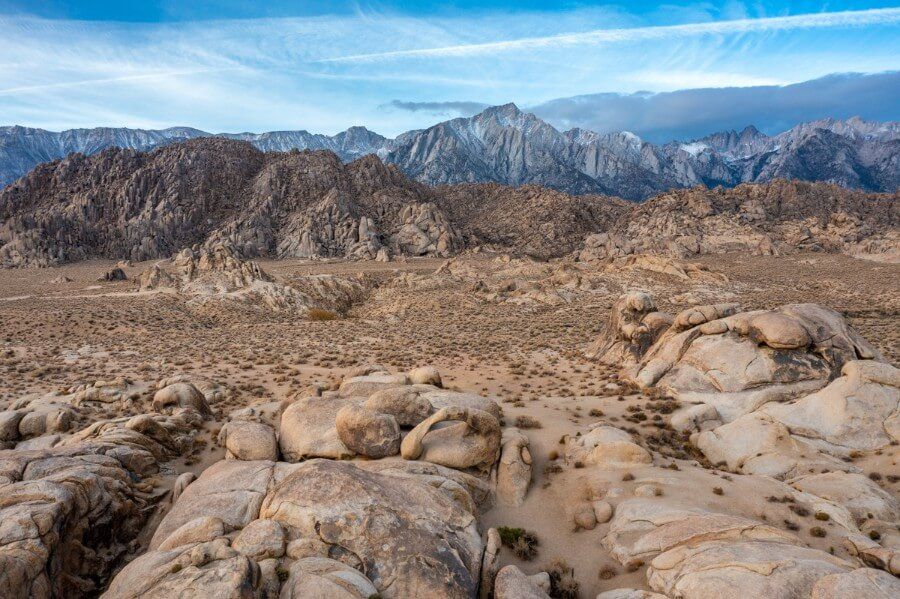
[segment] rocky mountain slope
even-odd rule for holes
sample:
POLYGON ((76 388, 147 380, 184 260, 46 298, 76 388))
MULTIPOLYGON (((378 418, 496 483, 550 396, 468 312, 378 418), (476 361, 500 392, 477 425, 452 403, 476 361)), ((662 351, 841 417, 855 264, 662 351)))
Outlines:
POLYGON ((0 192, 0 265, 8 267, 58 264, 92 258, 122 258, 137 261, 171 256, 185 247, 225 242, 245 257, 328 257, 389 259, 392 254, 444 256, 480 246, 547 259, 584 249, 587 256, 605 258, 643 251, 667 252, 682 255, 738 250, 772 253, 800 248, 857 253, 897 252, 900 211, 897 194, 864 194, 829 185, 779 181, 765 185, 744 185, 734 188, 675 190, 638 205, 603 195, 570 195, 535 185, 513 188, 496 184, 466 184, 429 187, 408 179, 398 168, 370 155, 346 164, 330 151, 263 152, 246 142, 204 137, 159 148, 148 152, 111 148, 89 157, 78 153, 41 166, 0 192))
MULTIPOLYGON (((413 179, 430 184, 493 182, 509 185, 535 184, 573 194, 609 194, 633 200, 645 199, 663 191, 700 185, 729 187, 748 182, 767 182, 778 178, 831 182, 852 189, 893 192, 900 186, 900 122, 874 123, 852 118, 844 121, 829 119, 801 124, 779 135, 767 136, 750 126, 742 131, 720 132, 698 140, 654 145, 628 132, 600 134, 579 129, 562 132, 533 115, 510 104, 489 108, 474 117, 453 119, 420 131, 409 131, 391 140, 359 126, 332 136, 299 131, 223 134, 217 136, 250 142, 263 151, 287 151, 291 149, 331 150, 345 162, 373 153, 398 166, 413 179)), ((192 128, 175 128, 158 131, 102 128, 71 130, 58 133, 20 127, 0 127, 0 185, 7 184, 42 162, 60 158, 71 152, 91 154, 111 146, 141 150, 188 139, 214 135, 192 128)))
POLYGON ((373 257, 384 244, 396 251, 414 254, 453 252, 460 246, 457 234, 431 199, 430 192, 371 155, 346 165, 332 152, 265 153, 244 142, 207 137, 168 146, 146 153, 112 148, 90 157, 74 153, 62 161, 41 165, 24 178, 0 192, 3 264, 47 264, 111 255, 137 260, 169 256, 185 247, 216 240, 232 242, 245 256, 268 255, 282 257, 339 256, 373 257))
POLYGON ((634 200, 644 199, 662 191, 699 185, 732 186, 747 182, 767 182, 778 178, 833 182, 845 187, 873 191, 895 191, 900 185, 900 123, 869 123, 856 118, 845 121, 827 120, 803 124, 771 138, 750 127, 739 133, 732 131, 685 143, 651 144, 628 132, 601 134, 577 129, 561 132, 532 115, 521 111, 513 104, 490 108, 473 117, 450 120, 399 140, 386 159, 397 164, 412 177, 428 183, 452 183, 490 180, 511 185, 534 183, 575 194, 606 193, 634 200))
MULTIPOLYGON (((210 137, 214 134, 187 127, 177 127, 160 130, 117 128, 72 129, 57 133, 40 129, 17 126, 0 127, 0 188, 26 173, 39 164, 62 158, 74 152, 90 155, 112 147, 145 151, 158 146, 201 137, 210 137)), ((263 151, 287 151, 293 149, 326 149, 336 153, 343 161, 350 161, 368 154, 380 152, 390 140, 362 127, 352 127, 346 131, 333 136, 314 134, 304 131, 276 131, 259 134, 253 133, 219 134, 217 136, 229 139, 248 141, 263 151)))

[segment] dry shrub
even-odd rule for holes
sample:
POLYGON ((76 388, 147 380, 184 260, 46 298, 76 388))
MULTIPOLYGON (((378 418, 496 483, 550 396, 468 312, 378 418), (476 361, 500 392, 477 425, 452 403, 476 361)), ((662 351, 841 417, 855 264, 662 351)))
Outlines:
POLYGON ((338 319, 339 315, 334 312, 327 310, 316 308, 309 308, 307 318, 311 321, 330 321, 338 319))

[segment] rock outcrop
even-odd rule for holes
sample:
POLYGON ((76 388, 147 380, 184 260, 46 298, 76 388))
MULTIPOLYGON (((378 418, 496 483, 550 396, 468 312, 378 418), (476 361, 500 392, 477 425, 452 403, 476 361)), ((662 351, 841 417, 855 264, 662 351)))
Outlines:
POLYGON ((104 588, 118 559, 129 551, 159 496, 145 480, 159 473, 165 462, 186 453, 191 446, 201 418, 195 411, 183 411, 171 416, 149 414, 98 422, 46 449, 0 451, 0 576, 6 597, 27 597, 91 596, 104 588))
POLYGON ((130 563, 114 580, 104 597, 168 596, 181 590, 263 593, 269 587, 285 596, 311 596, 302 593, 329 592, 336 597, 409 597, 424 593, 445 597, 473 597, 477 591, 483 546, 471 508, 475 505, 472 495, 449 478, 399 469, 370 470, 353 463, 316 459, 296 464, 261 461, 224 461, 206 470, 181 496, 157 529, 148 552, 130 563), (292 562, 283 580, 268 577, 286 555, 292 562), (210 519, 223 525, 209 527, 210 519))

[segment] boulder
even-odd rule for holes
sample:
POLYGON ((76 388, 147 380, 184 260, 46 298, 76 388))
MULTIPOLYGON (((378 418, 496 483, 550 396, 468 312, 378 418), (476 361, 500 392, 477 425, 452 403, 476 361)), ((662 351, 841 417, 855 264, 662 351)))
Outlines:
POLYGON ((869 360, 861 361, 845 362, 841 370, 841 376, 819 391, 788 404, 773 404, 762 407, 760 411, 786 426, 794 436, 802 437, 826 452, 841 456, 849 454, 851 450, 872 451, 900 442, 900 370, 889 364, 869 360))
POLYGON ((723 421, 728 422, 771 401, 785 401, 822 388, 838 375, 845 363, 862 358, 866 360, 880 359, 878 352, 847 325, 838 313, 814 304, 791 304, 772 310, 737 313, 734 305, 719 304, 693 308, 678 315, 671 328, 650 347, 638 364, 623 371, 624 378, 641 387, 660 387, 680 400, 690 403, 705 403, 715 407, 723 421))
POLYGON ((791 486, 800 491, 825 499, 843 507, 858 521, 864 521, 871 518, 887 522, 900 522, 900 501, 890 493, 884 490, 869 478, 861 474, 836 471, 805 476, 791 481, 791 486))
POLYGON ((495 579, 494 592, 495 599, 549 599, 550 581, 546 572, 531 576, 526 575, 517 566, 509 565, 500 569, 495 579))
POLYGON ((792 436, 788 428, 762 413, 750 413, 711 431, 700 432, 694 442, 712 464, 725 464, 730 470, 748 474, 758 474, 780 479, 789 479, 799 476, 827 470, 855 470, 852 465, 822 453, 802 438, 792 436))
POLYGON ((375 412, 365 407, 357 405, 346 405, 337 412, 335 419, 335 425, 339 438, 350 451, 360 455, 375 459, 395 455, 400 452, 400 428, 396 420, 392 415, 375 412))
POLYGON ((257 563, 231 549, 226 538, 219 538, 209 542, 182 546, 170 551, 151 551, 140 556, 126 565, 113 580, 102 599, 141 599, 151 597, 261 597, 265 588, 271 588, 269 581, 261 575, 261 569, 257 563))
POLYGON ((159 411, 169 408, 176 407, 192 409, 204 416, 210 415, 211 411, 207 402, 203 394, 193 385, 189 383, 180 382, 171 384, 157 391, 153 397, 152 406, 154 410, 159 411))
POLYGON ((422 395, 432 406, 434 410, 449 407, 474 409, 488 413, 499 421, 502 415, 500 407, 496 402, 490 399, 476 394, 442 390, 424 390, 422 395))
POLYGON ((475 595, 479 579, 483 547, 474 515, 461 507, 449 494, 413 476, 398 476, 365 470, 347 462, 316 459, 300 464, 271 489, 260 511, 260 517, 275 520, 291 532, 290 537, 317 539, 329 546, 329 555, 342 557, 345 562, 359 568, 372 582, 381 596, 388 598, 431 596, 468 598, 475 595))
POLYGON ((748 540, 740 542, 714 540, 680 545, 653 558, 647 573, 648 582, 653 589, 666 595, 689 598, 731 596, 737 588, 743 596, 777 599, 794 599, 798 597, 809 597, 818 580, 829 575, 850 572, 854 567, 847 562, 824 552, 789 543, 767 540, 748 540))
POLYGON ((212 516, 200 516, 187 522, 174 531, 156 548, 160 551, 168 551, 186 545, 191 545, 210 541, 224 536, 226 532, 224 522, 219 518, 212 516))
POLYGON ((182 526, 200 516, 219 518, 228 529, 240 529, 259 517, 259 511, 273 477, 274 463, 265 461, 253 462, 234 460, 222 460, 207 468, 199 478, 184 489, 177 501, 159 524, 150 541, 150 550, 156 549, 171 535, 182 526))
POLYGON ((403 440, 401 446, 401 455, 407 460, 421 460, 449 467, 462 469, 471 468, 489 469, 498 458, 501 439, 501 431, 498 419, 486 412, 476 409, 447 407, 440 409, 413 429, 403 440), (447 422, 456 422, 450 425, 439 427, 434 426, 447 422))
POLYGON ((278 457, 278 443, 274 429, 270 426, 262 423, 238 420, 232 420, 224 425, 218 434, 218 443, 226 448, 226 458, 251 461, 258 460, 265 460, 276 461, 278 457))
POLYGON ((353 452, 341 440, 335 425, 336 415, 343 406, 356 405, 362 401, 357 398, 343 398, 329 394, 321 397, 309 397, 297 400, 285 409, 281 417, 279 431, 279 445, 285 460, 295 462, 308 458, 319 457, 338 459, 353 457, 353 452))
POLYGON ((515 428, 503 429, 501 442, 502 446, 496 474, 496 493, 500 503, 509 506, 518 506, 523 503, 531 482, 532 474, 532 458, 529 447, 530 443, 528 437, 521 431, 515 428))
POLYGON ((374 412, 392 416, 401 427, 414 427, 428 417, 433 411, 432 405, 416 387, 404 386, 381 390, 374 393, 362 404, 365 408, 374 412))
POLYGON ((346 378, 342 382, 339 389, 340 394, 346 397, 355 396, 369 396, 380 390, 403 386, 409 384, 409 380, 407 374, 390 374, 382 372, 346 378))
POLYGON ((843 599, 853 597, 872 599, 893 599, 900 596, 900 579, 885 572, 871 568, 860 568, 850 572, 828 575, 821 578, 814 585, 809 599, 843 599))
POLYGON ((425 366, 412 369, 407 375, 410 383, 415 385, 418 384, 422 384, 433 385, 437 387, 442 387, 442 380, 438 369, 433 366, 425 366))
POLYGON ((566 436, 566 462, 599 465, 609 468, 625 468, 648 464, 652 462, 652 457, 648 451, 635 443, 627 432, 614 427, 602 424, 594 424, 585 434, 578 436, 566 436))

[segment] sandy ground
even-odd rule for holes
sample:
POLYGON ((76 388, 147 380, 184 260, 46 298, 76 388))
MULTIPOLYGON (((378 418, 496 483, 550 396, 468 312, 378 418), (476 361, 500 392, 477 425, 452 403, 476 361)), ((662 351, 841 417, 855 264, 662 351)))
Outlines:
MULTIPOLYGON (((504 549, 503 563, 519 563, 528 573, 540 570, 557 557, 573 566, 584 598, 603 590, 626 586, 646 588, 643 571, 625 572, 599 543, 608 525, 584 532, 571 533, 563 504, 591 475, 574 469, 554 467, 561 438, 602 417, 616 426, 630 427, 640 435, 654 434, 661 419, 631 422, 630 406, 645 406, 647 398, 629 394, 615 383, 614 371, 584 358, 584 351, 601 331, 612 303, 626 289, 640 288, 652 291, 662 309, 675 312, 699 300, 739 301, 746 310, 796 302, 817 302, 838 310, 895 365, 900 361, 900 265, 863 261, 838 255, 805 254, 787 257, 712 256, 700 260, 716 277, 687 279, 643 270, 602 273, 592 283, 561 293, 547 274, 556 267, 482 255, 456 261, 453 278, 433 274, 445 261, 430 259, 385 263, 285 261, 261 263, 264 269, 281 279, 318 273, 360 278, 370 289, 368 296, 335 321, 311 321, 296 315, 211 305, 197 306, 171 293, 137 293, 134 279, 149 263, 126 268, 130 281, 103 284, 96 279, 114 263, 97 261, 41 270, 0 270, 0 409, 26 394, 39 394, 121 376, 147 384, 136 405, 148 401, 154 381, 180 373, 203 374, 235 390, 229 399, 215 406, 221 417, 236 408, 290 398, 312 384, 335 385, 349 367, 377 362, 399 370, 432 363, 441 370, 445 386, 492 396, 502 405, 507 425, 524 415, 533 417, 540 427, 527 429, 535 459, 535 478, 527 501, 521 508, 495 508, 482 516, 484 526, 520 526, 535 532, 540 542, 538 557, 524 564, 504 549), (603 580, 598 575, 605 567, 616 571, 613 579, 603 580), (489 292, 479 291, 478 281, 486 281, 489 292)), ((740 484, 711 469, 706 480, 686 485, 684 493, 707 493, 709 503, 733 501, 741 495, 740 484), (717 485, 725 487, 722 497, 711 492, 717 485)), ((201 470, 223 455, 214 440, 219 424, 212 422, 195 451, 177 464, 177 470, 201 470)), ((866 471, 899 472, 896 448, 859 465, 866 471)), ((771 522, 786 519, 787 506, 766 506, 771 522)), ((669 456, 657 456, 659 464, 684 463, 676 447, 669 456)), ((835 543, 801 533, 810 544, 827 550, 835 543)), ((900 494, 900 484, 884 480, 883 487, 900 494)), ((640 485, 642 473, 635 471, 635 479, 623 485, 640 485)))

